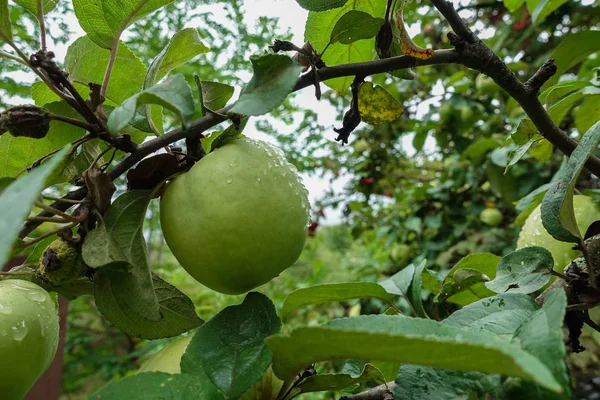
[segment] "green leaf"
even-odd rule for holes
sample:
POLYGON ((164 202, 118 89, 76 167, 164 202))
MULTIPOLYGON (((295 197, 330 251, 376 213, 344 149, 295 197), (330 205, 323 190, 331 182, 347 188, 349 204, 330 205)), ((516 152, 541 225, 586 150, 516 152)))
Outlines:
POLYGON ((205 142, 209 146, 204 148, 207 153, 213 151, 218 148, 219 148, 228 143, 240 137, 241 133, 247 124, 248 118, 244 117, 239 123, 232 123, 229 127, 222 131, 214 132, 211 135, 209 144, 207 141, 203 142, 203 147, 205 142))
MULTIPOLYGON (((318 52, 322 52, 328 44, 331 33, 339 19, 351 10, 356 10, 365 12, 369 14, 378 16, 384 15, 386 4, 386 0, 373 0, 371 1, 354 1, 345 3, 342 7, 329 10, 325 12, 310 12, 305 27, 305 32, 304 37, 305 41, 309 41, 318 52)), ((369 61, 373 60, 376 55, 374 41, 369 39, 362 40, 346 45, 339 43, 331 44, 323 55, 323 60, 326 64, 331 66, 341 64, 369 61)), ((340 94, 346 93, 354 77, 351 76, 327 80, 325 84, 335 90, 340 94)))
POLYGON ((399 118, 403 112, 403 108, 400 102, 391 95, 382 87, 378 85, 374 86, 372 82, 366 81, 360 87, 358 105, 362 121, 374 125, 393 122, 399 118))
MULTIPOLYGON (((545 163, 551 156, 553 147, 551 143, 546 140, 539 132, 533 123, 529 118, 523 118, 519 123, 518 127, 510 136, 517 145, 518 146, 509 153, 509 160, 506 167, 506 172, 509 168, 509 167, 515 164, 528 152, 537 159, 545 163)), ((563 110, 564 104, 559 106, 555 112, 558 118, 563 110)))
POLYGON ((201 368, 224 395, 226 399, 236 399, 254 384, 268 368, 271 363, 272 353, 263 339, 280 331, 281 323, 276 313, 275 308, 271 301, 264 295, 256 292, 252 292, 245 296, 245 300, 239 305, 227 307, 204 324, 195 334, 190 344, 190 353, 200 354, 200 360, 196 357, 184 357, 181 363, 182 373, 195 374, 201 360, 201 368))
POLYGON ((379 283, 387 292, 393 294, 401 296, 407 296, 411 284, 415 273, 415 268, 414 264, 410 264, 395 274, 391 277, 379 283))
POLYGON ((188 297, 173 286, 164 281, 155 275, 152 275, 152 286, 159 304, 161 319, 157 321, 150 321, 140 316, 138 312, 122 301, 121 297, 128 294, 114 291, 124 289, 112 287, 114 283, 125 277, 123 272, 107 269, 102 269, 97 272, 94 279, 94 297, 97 308, 106 319, 114 326, 131 336, 143 339, 156 339, 175 336, 200 326, 203 322, 195 313, 194 305, 188 297))
POLYGON ((423 260, 420 264, 415 267, 415 271, 408 294, 408 299, 410 303, 414 309, 417 316, 424 318, 428 317, 427 316, 422 303, 422 295, 421 291, 422 287, 421 281, 421 277, 426 265, 426 260, 423 260))
POLYGON ((573 204, 573 197, 575 185, 578 177, 583 169, 586 161, 595 150, 600 142, 600 122, 596 122, 580 140, 578 145, 572 153, 560 178, 546 193, 542 202, 541 213, 543 225, 550 234, 557 240, 569 242, 578 242, 582 236, 577 225, 574 213, 573 204))
POLYGON ((546 285, 551 277, 551 272, 554 265, 554 261, 551 254, 547 249, 537 246, 523 248, 512 252, 503 257, 497 266, 495 279, 485 283, 487 288, 497 293, 520 293, 527 294, 532 293, 546 285))
POLYGON ((563 98, 569 94, 580 89, 592 85, 590 81, 568 81, 559 83, 548 88, 541 93, 539 97, 540 101, 544 103, 548 108, 555 104, 559 100, 563 98))
POLYGON ((435 400, 458 400, 462 399, 466 400, 468 395, 472 392, 480 394, 488 393, 494 391, 498 385, 499 381, 498 376, 492 376, 476 372, 467 372, 410 365, 403 365, 400 369, 398 376, 395 380, 396 384, 394 391, 395 398, 401 399, 422 400, 428 400, 432 398, 432 393, 435 393, 435 400))
MULTIPOLYGON (((13 137, 12 135, 6 134, 0 136, 0 177, 13 177, 23 171, 35 161, 44 156, 82 137, 85 133, 84 129, 62 122, 54 120, 50 122, 50 129, 45 138, 38 139, 23 137, 13 137)), ((46 104, 45 108, 50 112, 75 118, 81 119, 81 116, 74 111, 66 102, 46 104)))
POLYGON ((211 111, 215 112, 225 106, 234 93, 234 88, 229 85, 216 82, 203 81, 199 81, 202 97, 203 107, 211 111))
POLYGON ((306 10, 319 12, 341 7, 349 0, 296 0, 299 5, 306 10))
POLYGON ((525 2, 525 0, 503 0, 504 4, 506 7, 511 13, 515 11, 521 7, 525 2))
MULTIPOLYGON (((11 41, 12 39, 12 27, 10 18, 10 14, 8 4, 8 0, 0 0, 0 32, 4 33, 11 41)), ((0 43, 3 41, 0 39, 0 43)))
POLYGON ((89 397, 90 400, 95 400, 99 399, 108 400, 144 400, 148 399, 157 400, 188 400, 200 398, 197 395, 203 392, 202 382, 194 376, 185 374, 170 374, 162 372, 146 372, 126 377, 118 381, 110 383, 89 397))
POLYGON ((33 204, 38 198, 41 192, 45 187, 45 182, 55 168, 66 154, 70 151, 70 147, 66 147, 55 155, 26 175, 9 184, 0 194, 0 209, 6 210, 0 214, 0 231, 3 233, 0 236, 0 265, 4 265, 10 254, 13 243, 19 231, 22 226, 22 222, 27 218, 33 204))
POLYGON ((483 299, 468 305, 455 312, 443 321, 442 323, 459 328, 465 328, 471 331, 479 331, 484 330, 499 335, 504 335, 512 337, 523 322, 527 321, 539 307, 531 297, 524 294, 516 293, 506 293, 483 299))
MULTIPOLYGON (((37 19, 38 11, 38 0, 14 0, 14 2, 27 10, 33 14, 37 19)), ((51 11, 55 9, 58 4, 58 0, 43 0, 42 5, 43 9, 43 13, 46 14, 51 11)))
POLYGON ((544 87, 548 87, 554 85, 558 82, 561 75, 585 59, 591 54, 600 50, 600 31, 587 30, 578 32, 568 36, 560 41, 559 45, 555 48, 550 58, 554 58, 558 68, 556 73, 551 79, 547 81, 544 87))
MULTIPOLYGON (((71 79, 87 83, 102 84, 104 76, 110 55, 110 51, 97 46, 88 35, 79 38, 69 46, 65 59, 65 68, 71 79)), ((141 89, 147 69, 142 62, 124 43, 120 42, 116 58, 105 97, 118 106, 141 89)), ((93 4, 101 4, 102 0, 95 3, 89 3, 93 9, 93 4)))
POLYGON ((584 98, 584 94, 578 91, 565 97, 551 106, 548 112, 553 121, 557 126, 560 125, 563 120, 571 109, 584 98))
POLYGON ((490 138, 478 138, 469 145, 461 154, 461 158, 471 160, 473 164, 478 165, 482 163, 485 159, 487 153, 499 147, 500 145, 497 140, 490 138))
POLYGON ((564 342, 563 323, 567 302, 566 295, 562 289, 554 289, 545 296, 543 307, 526 319, 516 333, 514 342, 519 344, 522 348, 542 361, 551 371, 557 381, 561 384, 563 391, 562 395, 557 394, 536 386, 529 382, 519 385, 512 385, 511 398, 525 398, 535 400, 549 400, 572 399, 572 391, 570 383, 570 379, 565 361, 566 353, 564 342))
MULTIPOLYGON (((81 176, 84 171, 89 168, 96 158, 103 152, 99 145, 99 144, 103 143, 101 139, 92 139, 79 146, 77 153, 71 153, 61 161, 60 165, 55 170, 52 175, 48 178, 47 183, 48 186, 71 181, 81 176)), ((102 165, 104 162, 103 156, 98 159, 98 165, 102 165)))
MULTIPOLYGON (((33 84, 30 89, 31 96, 37 106, 43 106, 49 103, 58 102, 62 101, 62 99, 46 85, 46 83, 42 81, 38 81, 33 84)), ((74 86, 80 95, 85 99, 89 98, 90 88, 86 85, 82 84, 78 82, 73 82, 74 86)))
POLYGON ((539 0, 531 13, 532 17, 532 21, 534 24, 538 24, 542 22, 546 17, 563 4, 569 0, 539 0))
POLYGON ((194 111, 194 101, 190 87, 182 75, 179 74, 174 76, 162 83, 140 92, 123 102, 123 104, 114 110, 108 118, 107 125, 112 134, 116 134, 128 125, 134 119, 137 108, 150 104, 158 104, 176 113, 181 119, 184 128, 189 127, 194 111))
POLYGON ((375 18, 364 11, 350 10, 339 19, 336 24, 331 33, 330 40, 331 44, 338 42, 344 44, 350 44, 358 40, 367 39, 375 37, 384 23, 384 19, 380 18, 375 18))
POLYGON ((575 126, 579 132, 585 132, 595 123, 600 119, 600 95, 596 94, 597 95, 592 95, 586 98, 581 105, 574 110, 575 126))
POLYGON ((426 260, 424 260, 418 265, 410 264, 390 278, 380 283, 381 286, 389 293, 402 296, 409 302, 416 315, 424 317, 426 315, 422 305, 421 294, 421 276, 425 268, 426 260))
POLYGON ((270 54, 259 56, 254 56, 250 58, 253 66, 254 74, 250 81, 242 90, 239 98, 233 106, 230 112, 244 115, 254 115, 254 116, 266 114, 282 103, 294 87, 303 67, 286 55, 270 54))
POLYGON ((280 314, 282 318, 286 318, 292 311, 305 306, 329 302, 341 301, 360 298, 377 298, 390 303, 394 301, 395 295, 388 293, 380 284, 373 282, 352 282, 350 283, 322 284, 295 290, 286 297, 280 314))
POLYGON ((494 278, 496 274, 496 267, 501 258, 491 253, 478 253, 471 254, 461 259, 448 273, 444 279, 441 290, 435 301, 449 301, 461 305, 466 305, 487 297, 495 295, 485 287, 484 282, 494 278), (462 270, 467 270, 464 272, 459 272, 462 270))
POLYGON ((338 373, 334 374, 328 373, 314 375, 307 378, 301 382, 291 394, 293 396, 304 393, 327 391, 341 391, 352 388, 354 393, 362 387, 366 388, 382 384, 386 382, 385 378, 379 369, 372 365, 367 363, 358 375, 346 373, 338 373))
POLYGON ((533 381, 553 391, 560 391, 561 387, 543 363, 515 345, 499 339, 496 335, 485 332, 473 332, 445 325, 439 322, 424 319, 382 315, 371 315, 358 317, 334 320, 323 327, 299 328, 286 335, 275 335, 266 339, 273 352, 273 369, 276 375, 283 379, 290 379, 305 366, 317 361, 346 358, 391 361, 467 371, 474 371, 520 377, 533 381))
MULTIPOLYGON (((110 288, 110 292, 103 293, 114 295, 116 303, 125 304, 143 318, 155 322, 161 320, 161 315, 157 298, 152 285, 152 278, 147 259, 146 248, 143 232, 143 224, 147 207, 150 201, 151 191, 138 190, 124 193, 111 205, 105 215, 102 227, 93 230, 87 234, 82 247, 82 254, 85 262, 92 268, 109 268, 113 270, 103 275, 104 281, 102 282, 104 289, 110 288)), ((94 281, 98 286, 98 280, 94 281)))
POLYGON ((84 0, 74 0, 73 5, 74 11, 79 23, 91 40, 99 46, 106 49, 110 49, 114 40, 119 38, 126 28, 138 19, 170 3, 173 0, 100 0, 91 2, 84 0))
POLYGON ((185 28, 176 33, 169 42, 163 49, 154 59, 149 67, 144 80, 144 89, 152 87, 171 70, 191 60, 198 55, 211 51, 202 41, 196 28, 185 28))

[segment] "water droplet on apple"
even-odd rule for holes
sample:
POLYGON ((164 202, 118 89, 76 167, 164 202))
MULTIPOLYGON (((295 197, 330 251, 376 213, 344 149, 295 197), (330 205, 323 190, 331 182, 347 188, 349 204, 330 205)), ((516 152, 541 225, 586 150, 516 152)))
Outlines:
POLYGON ((259 178, 258 176, 256 179, 257 182, 260 182, 261 180, 260 176, 259 178))
POLYGON ((233 180, 232 179, 229 175, 226 179, 226 183, 229 184, 231 184, 233 180))
POLYGON ((12 314, 12 307, 8 306, 9 305, 4 305, 0 304, 0 314, 8 315, 12 314))
POLYGON ((21 321, 20 323, 12 327, 11 328, 12 332, 12 336, 14 340, 20 342, 26 337, 28 330, 26 326, 24 321, 21 321))
POLYGON ((44 292, 38 291, 30 291, 26 293, 26 297, 31 300, 38 303, 41 303, 47 300, 47 296, 44 292))

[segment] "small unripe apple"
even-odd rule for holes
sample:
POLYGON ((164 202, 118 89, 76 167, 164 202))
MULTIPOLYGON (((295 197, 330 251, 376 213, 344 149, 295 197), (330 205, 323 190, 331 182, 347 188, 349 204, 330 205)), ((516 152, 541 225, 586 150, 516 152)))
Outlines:
POLYGON ((368 143, 364 140, 359 140, 355 142, 353 146, 355 151, 358 153, 362 153, 368 149, 369 147, 368 143))
POLYGON ((501 224, 503 217, 502 213, 496 208, 486 208, 481 212, 480 216, 480 220, 486 224, 490 226, 497 226, 501 224))

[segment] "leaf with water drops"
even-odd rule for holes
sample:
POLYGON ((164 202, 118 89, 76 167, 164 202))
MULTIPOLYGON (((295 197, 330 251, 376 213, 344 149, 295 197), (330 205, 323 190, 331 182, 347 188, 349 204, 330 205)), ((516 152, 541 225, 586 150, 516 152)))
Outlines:
POLYGON ((553 257, 549 251, 542 247, 536 246, 522 248, 512 252, 503 257, 500 261, 496 269, 496 276, 494 280, 485 283, 486 287, 496 293, 505 293, 507 292, 529 294, 543 287, 551 279, 551 273, 554 263, 553 257))

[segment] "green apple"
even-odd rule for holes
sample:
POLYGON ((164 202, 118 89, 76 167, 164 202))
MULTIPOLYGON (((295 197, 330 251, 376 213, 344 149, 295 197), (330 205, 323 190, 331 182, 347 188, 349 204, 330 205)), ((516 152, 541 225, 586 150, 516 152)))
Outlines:
POLYGON ((354 150, 358 153, 362 153, 368 149, 369 147, 369 145, 367 141, 363 140, 359 140, 353 143, 354 150))
POLYGON ((164 237, 170 249, 183 268, 199 282, 216 291, 227 294, 242 294, 271 280, 293 264, 299 258, 306 240, 310 207, 306 190, 295 167, 286 160, 282 151, 263 142, 249 139, 238 139, 215 150, 194 165, 190 171, 178 177, 168 185, 161 199, 160 216, 164 237))
POLYGON ((497 226, 501 224, 503 217, 501 211, 496 208, 486 208, 481 212, 480 216, 480 220, 486 224, 490 226, 497 226))
POLYGON ((400 243, 394 245, 391 249, 390 253, 391 259, 400 264, 407 262, 410 256, 410 246, 404 243, 400 243))
POLYGON ((4 400, 21 400, 37 380, 46 370, 50 365, 56 353, 59 339, 59 323, 57 302, 41 287, 29 281, 17 280, 2 280, 0 284, 0 397, 4 400))
MULTIPOLYGON (((577 250, 572 250, 573 243, 559 241, 555 239, 547 232, 543 226, 541 216, 541 204, 527 217, 519 236, 517 243, 517 249, 530 246, 540 246, 549 250, 554 258, 554 270, 558 272, 562 272, 565 266, 573 260, 581 256, 581 252, 577 250)), ((600 220, 600 206, 589 197, 581 195, 575 195, 573 198, 574 211, 578 227, 583 236, 590 225, 596 220, 600 220)))
MULTIPOLYGON (((174 374, 181 373, 180 364, 183 355, 193 336, 191 335, 186 337, 178 339, 172 342, 142 365, 139 372, 162 372, 174 374)), ((284 381, 277 379, 270 366, 263 374, 258 382, 255 383, 252 387, 242 394, 239 400, 274 400, 282 386, 284 381)))

